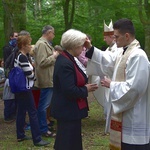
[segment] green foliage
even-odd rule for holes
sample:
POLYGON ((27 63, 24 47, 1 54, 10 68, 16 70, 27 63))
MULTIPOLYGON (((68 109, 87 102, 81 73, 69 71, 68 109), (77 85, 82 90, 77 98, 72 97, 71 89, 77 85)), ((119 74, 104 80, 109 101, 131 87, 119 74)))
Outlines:
MULTIPOLYGON (((144 47, 144 32, 142 24, 140 22, 138 14, 138 2, 135 0, 107 0, 103 1, 95 0, 85 0, 79 1, 81 0, 75 0, 75 10, 73 23, 72 28, 78 29, 92 36, 92 44, 100 48, 104 45, 106 46, 105 42, 103 40, 103 21, 105 20, 107 24, 109 23, 111 18, 114 22, 117 20, 121 18, 128 18, 132 20, 135 26, 137 39, 142 43, 142 47, 144 47)), ((63 5, 65 1, 66 0, 41 0, 40 6, 37 0, 26 0, 26 7, 27 5, 26 12, 26 19, 27 21, 25 29, 26 30, 30 32, 33 39, 31 44, 35 44, 41 35, 41 33, 42 27, 48 24, 52 25, 55 29, 56 36, 55 37, 53 43, 54 45, 60 43, 61 36, 65 29, 64 17, 63 10, 63 5)), ((0 18, 0 25, 1 37, 0 50, 5 43, 4 36, 3 18, 3 15, 0 18)), ((2 15, 3 13, 4 13, 1 2, 0 3, 0 11, 2 15)), ((21 14, 19 14, 20 16, 21 18, 21 14)), ((1 53, 0 54, 2 57, 1 53)))
POLYGON ((42 1, 41 13, 39 12, 37 12, 37 17, 34 17, 34 9, 33 9, 35 5, 33 2, 32 4, 30 0, 29 0, 28 5, 28 10, 30 10, 26 12, 28 12, 28 19, 29 17, 27 24, 27 29, 30 32, 33 39, 32 43, 35 44, 37 40, 38 40, 41 35, 41 33, 43 26, 48 25, 48 24, 53 26, 55 29, 55 34, 56 36, 53 42, 54 42, 54 45, 59 43, 61 36, 64 30, 64 24, 63 19, 62 6, 60 2, 58 1, 55 3, 53 4, 49 2, 51 1, 42 1))

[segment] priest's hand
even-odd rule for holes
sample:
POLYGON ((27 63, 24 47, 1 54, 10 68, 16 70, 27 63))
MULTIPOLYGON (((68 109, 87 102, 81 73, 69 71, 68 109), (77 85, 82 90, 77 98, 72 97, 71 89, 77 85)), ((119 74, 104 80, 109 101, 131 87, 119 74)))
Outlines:
POLYGON ((84 46, 86 49, 90 49, 92 46, 91 42, 87 37, 86 40, 84 44, 84 46))
POLYGON ((105 78, 100 81, 102 87, 103 86, 109 88, 110 88, 110 86, 111 80, 105 76, 103 77, 105 78))

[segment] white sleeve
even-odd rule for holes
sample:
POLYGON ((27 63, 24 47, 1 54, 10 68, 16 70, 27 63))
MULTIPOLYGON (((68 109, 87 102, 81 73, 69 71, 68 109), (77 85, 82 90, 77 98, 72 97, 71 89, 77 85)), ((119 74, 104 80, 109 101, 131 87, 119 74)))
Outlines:
POLYGON ((94 47, 94 51, 91 59, 88 60, 87 66, 87 70, 86 70, 88 75, 93 75, 100 76, 102 79, 104 75, 111 77, 112 77, 115 64, 117 56, 117 54, 115 53, 113 53, 109 51, 102 51, 94 47))
POLYGON ((147 90, 149 78, 149 63, 147 57, 142 54, 137 54, 129 58, 126 64, 127 65, 125 73, 126 75, 126 81, 124 82, 114 82, 112 81, 110 85, 110 96, 114 113, 120 113, 125 111, 133 107, 140 98, 143 97, 147 90))

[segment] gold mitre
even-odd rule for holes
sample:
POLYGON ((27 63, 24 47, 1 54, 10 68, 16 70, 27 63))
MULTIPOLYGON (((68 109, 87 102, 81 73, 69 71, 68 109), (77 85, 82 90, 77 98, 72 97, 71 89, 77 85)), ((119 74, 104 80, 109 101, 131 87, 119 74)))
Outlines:
POLYGON ((106 24, 104 19, 104 36, 113 35, 114 33, 114 32, 113 26, 112 19, 108 27, 106 24))

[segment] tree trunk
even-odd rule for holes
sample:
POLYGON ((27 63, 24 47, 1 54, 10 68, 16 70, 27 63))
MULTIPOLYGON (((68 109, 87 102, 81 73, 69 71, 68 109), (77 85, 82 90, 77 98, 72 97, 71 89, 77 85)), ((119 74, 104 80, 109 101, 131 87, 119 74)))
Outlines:
POLYGON ((41 11, 41 0, 33 0, 34 6, 33 13, 35 21, 36 20, 39 18, 42 18, 41 11))
POLYGON ((63 9, 65 24, 65 31, 71 28, 72 28, 73 20, 74 20, 75 8, 75 0, 66 0, 65 1, 63 5, 63 9), (70 1, 73 3, 69 4, 71 2, 70 1))
POLYGON ((14 31, 19 32, 21 30, 25 30, 26 28, 26 0, 2 0, 4 12, 4 30, 6 43, 9 39, 9 37, 10 33, 14 31))

